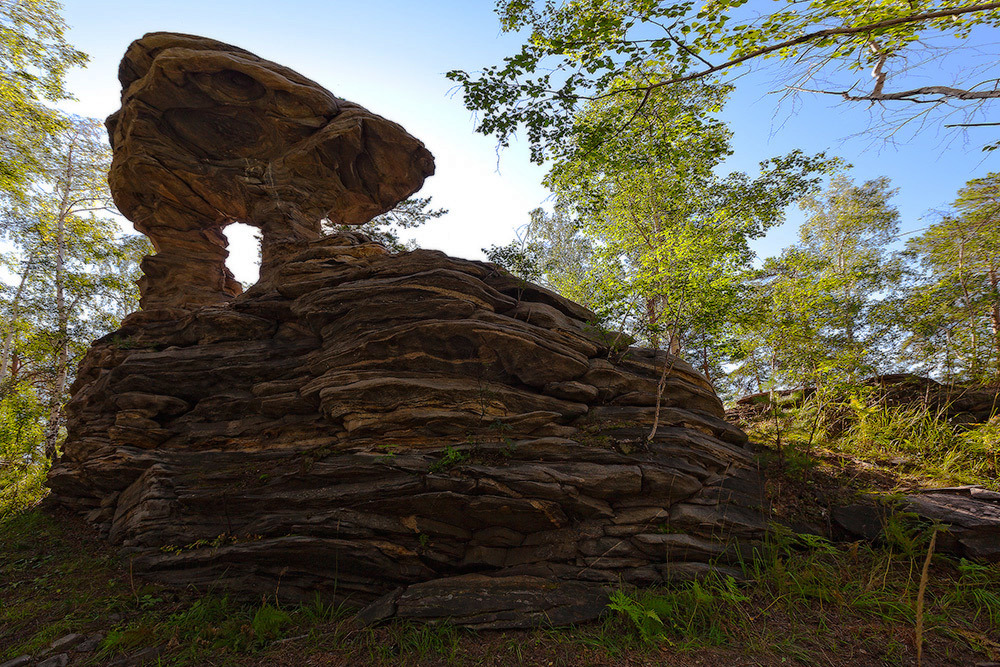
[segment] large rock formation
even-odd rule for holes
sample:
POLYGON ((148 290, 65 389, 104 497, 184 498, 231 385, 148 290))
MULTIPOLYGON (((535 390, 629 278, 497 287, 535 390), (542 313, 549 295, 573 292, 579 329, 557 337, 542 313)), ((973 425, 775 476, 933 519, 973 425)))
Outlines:
POLYGON ((388 210, 419 187, 433 171, 433 158, 423 145, 401 127, 336 96, 300 74, 231 45, 200 37, 170 33, 152 33, 131 44, 121 63, 122 108, 106 120, 115 159, 109 177, 117 208, 151 239, 158 254, 144 260, 143 308, 219 303, 242 291, 225 267, 226 243, 221 227, 234 221, 262 228, 262 278, 267 281, 285 246, 320 237, 320 220, 359 225, 388 210))
POLYGON ((111 180, 120 208, 156 241, 159 253, 145 261, 144 308, 89 350, 73 386, 65 453, 49 475, 55 498, 82 512, 111 539, 136 551, 135 571, 153 580, 302 596, 317 592, 369 605, 365 617, 444 618, 483 628, 581 620, 601 613, 608 586, 652 583, 727 569, 763 528, 759 478, 743 432, 723 420, 723 407, 707 381, 683 361, 662 352, 627 347, 618 335, 602 330, 588 310, 488 263, 460 260, 429 249, 393 255, 358 233, 318 237, 319 217, 360 223, 411 193, 433 169, 429 152, 400 128, 330 94, 296 74, 231 46, 188 36, 153 34, 133 44, 122 63, 123 109, 109 120, 116 152, 111 180), (238 297, 223 272, 221 226, 234 219, 264 228, 264 278, 238 297))

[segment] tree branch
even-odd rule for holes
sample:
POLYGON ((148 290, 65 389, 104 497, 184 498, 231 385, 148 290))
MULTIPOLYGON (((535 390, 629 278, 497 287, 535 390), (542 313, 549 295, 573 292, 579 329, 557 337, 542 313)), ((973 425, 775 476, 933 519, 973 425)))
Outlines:
MULTIPOLYGON (((803 92, 842 96, 846 101, 868 101, 872 102, 895 101, 903 101, 918 104, 939 104, 949 99, 973 100, 1000 99, 1000 89, 985 91, 973 91, 944 86, 928 86, 901 92, 863 95, 852 95, 851 89, 839 91, 806 88, 797 86, 790 86, 786 89, 803 92), (918 99, 922 96, 939 95, 937 99, 918 99)), ((962 124, 946 125, 946 127, 994 125, 999 123, 975 123, 971 124, 962 124)))
POLYGON ((980 123, 963 123, 947 124, 943 127, 949 128, 958 127, 979 127, 996 126, 1000 126, 1000 122, 984 122, 980 123))
POLYGON ((669 28, 663 27, 663 28, 670 39, 680 48, 691 56, 697 59, 709 68, 715 67, 711 63, 689 47, 681 40, 674 36, 669 28))
MULTIPOLYGON (((783 49, 826 37, 855 34, 941 18, 996 9, 1000 9, 1000 2, 992 2, 960 7, 898 17, 860 26, 819 30, 774 44, 756 49, 748 53, 720 64, 689 74, 654 84, 650 86, 656 88, 702 78, 745 62, 783 49)), ((625 92, 642 91, 643 87, 612 90, 604 94, 584 99, 601 99, 625 92)), ((959 99, 981 99, 986 96, 962 97, 959 99)), ((868 97, 859 97, 858 100, 866 100, 868 97)), ((1000 97, 999 93, 989 97, 1000 97)), ((960 91, 967 93, 971 91, 960 91)))
POLYGON ((875 102, 886 101, 939 102, 945 99, 975 100, 1000 98, 1000 89, 984 91, 974 91, 944 86, 928 86, 905 91, 890 93, 876 93, 860 96, 851 95, 848 90, 840 93, 847 101, 871 101, 875 102), (938 100, 921 100, 913 98, 932 95, 939 95, 938 100))
POLYGON ((888 52, 884 52, 875 40, 869 41, 869 47, 874 55, 878 56, 878 60, 872 71, 872 77, 875 78, 875 84, 872 95, 881 95, 888 74, 883 69, 889 55, 888 52))

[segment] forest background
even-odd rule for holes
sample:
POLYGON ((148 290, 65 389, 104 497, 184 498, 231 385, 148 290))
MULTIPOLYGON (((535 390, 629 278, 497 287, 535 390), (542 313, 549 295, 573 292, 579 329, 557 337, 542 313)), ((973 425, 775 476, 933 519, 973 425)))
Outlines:
MULTIPOLYGON (((782 4, 711 0, 704 4, 602 0, 535 3, 503 0, 495 7, 508 55, 496 66, 448 73, 456 107, 460 96, 489 145, 511 146, 549 193, 507 244, 479 238, 490 260, 592 307, 599 325, 618 339, 671 350, 701 369, 724 397, 805 386, 814 388, 814 405, 861 405, 867 377, 909 371, 952 384, 1000 386, 1000 175, 987 171, 997 145, 989 104, 999 96, 993 33, 1000 18, 1000 3, 876 1, 860 13, 854 3, 827 0, 782 4), (837 115, 866 114, 866 134, 847 151, 790 148, 759 163, 736 157, 727 108, 749 88, 759 97, 762 71, 791 107, 789 122, 809 117, 794 101, 830 97, 842 101, 837 115), (856 177, 849 164, 895 150, 885 142, 926 143, 924 170, 940 170, 934 156, 957 152, 959 162, 980 172, 919 222, 903 219, 898 206, 913 194, 898 192, 889 176, 856 177), (761 240, 790 219, 799 224, 798 240, 758 257, 761 240)), ((123 316, 137 308, 138 261, 151 250, 145 239, 124 233, 105 182, 110 153, 100 121, 70 114, 68 78, 87 58, 69 44, 62 6, 50 0, 0 0, 0 58, 4 73, 0 98, 0 193, 2 216, 0 271, 0 512, 11 511, 44 493, 40 483, 63 435, 63 408, 76 365, 93 339, 113 330, 123 316)), ((436 191, 437 200, 415 199, 365 227, 396 250, 415 242, 408 232, 454 207, 436 191)), ((996 426, 975 441, 974 449, 996 452, 996 426)))

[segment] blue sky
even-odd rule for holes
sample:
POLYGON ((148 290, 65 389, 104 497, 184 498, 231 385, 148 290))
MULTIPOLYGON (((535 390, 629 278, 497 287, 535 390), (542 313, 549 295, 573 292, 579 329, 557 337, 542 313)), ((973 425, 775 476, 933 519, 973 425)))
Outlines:
MULTIPOLYGON (((88 68, 71 73, 69 85, 79 101, 64 106, 75 113, 102 117, 118 108, 117 65, 128 44, 146 32, 164 30, 199 34, 232 43, 297 70, 335 92, 405 126, 434 152, 438 171, 421 192, 451 212, 418 232, 420 245, 478 259, 481 247, 509 242, 532 208, 545 203, 547 193, 539 184, 545 170, 529 163, 526 147, 516 145, 498 156, 493 139, 474 134, 474 120, 443 74, 453 68, 472 70, 495 63, 518 47, 519 36, 501 34, 491 0, 441 1, 370 0, 366 2, 302 0, 266 1, 246 0, 66 0, 64 15, 71 28, 69 41, 92 57, 88 68)), ((936 129, 900 133, 894 146, 882 142, 883 131, 868 131, 871 115, 864 107, 836 102, 834 98, 802 95, 794 104, 767 93, 783 75, 770 67, 743 77, 724 115, 734 131, 735 154, 726 167, 752 171, 761 160, 799 148, 810 153, 826 150, 856 165, 852 173, 858 181, 886 174, 901 191, 894 201, 901 211, 904 231, 921 228, 931 221, 927 214, 948 204, 965 181, 998 169, 996 154, 982 154, 978 135, 966 146, 960 137, 947 142, 936 129)), ((795 240, 800 215, 793 211, 788 222, 756 245, 760 253, 771 254, 795 240)), ((251 242, 237 234, 233 240, 231 264, 247 280, 254 250, 251 242)), ((989 35, 978 35, 983 57, 996 59, 989 35)), ((775 7, 773 2, 750 0, 765 10, 775 7)))

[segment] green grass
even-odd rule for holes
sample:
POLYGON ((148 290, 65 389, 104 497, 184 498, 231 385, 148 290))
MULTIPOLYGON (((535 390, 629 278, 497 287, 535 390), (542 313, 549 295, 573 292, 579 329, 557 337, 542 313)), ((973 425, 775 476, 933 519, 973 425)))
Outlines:
POLYGON ((878 406, 870 409, 858 409, 856 421, 842 437, 835 441, 834 446, 841 452, 877 459, 902 459, 909 468, 917 470, 919 475, 948 484, 978 484, 996 489, 1000 483, 1000 468, 998 458, 1000 447, 1000 420, 975 426, 953 425, 940 416, 920 408, 878 406))
POLYGON ((629 620, 642 641, 649 643, 666 642, 675 646, 718 646, 726 643, 728 637, 723 621, 732 614, 735 606, 750 599, 740 590, 733 578, 708 577, 703 581, 693 581, 678 587, 662 590, 647 590, 630 593, 621 589, 613 592, 609 608, 621 614, 629 620))
POLYGON ((393 623, 381 629, 367 629, 361 638, 364 648, 361 652, 367 658, 366 662, 391 664, 398 659, 415 660, 417 664, 424 664, 433 659, 442 659, 448 663, 458 661, 463 638, 474 638, 475 633, 461 630, 449 624, 429 625, 409 623, 393 623))
MULTIPOLYGON (((767 542, 756 549, 752 561, 743 564, 751 583, 739 584, 731 578, 715 576, 662 589, 617 590, 610 605, 642 643, 668 646, 679 651, 698 651, 715 647, 731 648, 752 647, 754 652, 778 653, 808 663, 824 653, 864 645, 891 665, 912 659, 912 647, 901 639, 879 643, 876 635, 912 637, 921 564, 930 538, 926 531, 909 532, 909 543, 875 547, 863 544, 836 545, 814 535, 800 535, 776 528, 767 542), (779 636, 769 631, 774 627, 783 628, 779 636)), ((987 565, 935 555, 925 598, 924 622, 926 642, 941 654, 953 639, 970 651, 981 650, 994 659, 997 655, 987 639, 1000 631, 1000 564, 987 565)))
POLYGON ((103 642, 100 658, 108 658, 151 646, 175 647, 163 661, 167 664, 200 664, 210 657, 216 660, 234 660, 240 657, 258 654, 275 642, 293 636, 309 635, 318 627, 338 618, 338 610, 318 600, 310 603, 282 607, 275 601, 265 599, 256 604, 239 603, 224 596, 206 595, 180 605, 162 605, 163 599, 151 598, 142 613, 132 621, 111 630, 103 642))
POLYGON ((277 641, 292 636, 307 635, 343 616, 347 612, 318 598, 306 604, 282 605, 269 598, 250 604, 219 595, 172 591, 137 581, 129 574, 127 562, 101 543, 74 517, 50 516, 36 508, 10 516, 0 523, 0 578, 4 583, 0 609, 0 663, 22 653, 36 654, 53 640, 71 632, 100 632, 105 635, 97 660, 101 661, 153 646, 172 647, 160 662, 167 665, 204 664, 207 659, 238 664, 241 657, 259 654, 277 641))
POLYGON ((978 485, 1000 491, 1000 415, 987 423, 970 425, 949 422, 944 416, 922 407, 868 405, 855 397, 845 401, 827 402, 819 407, 812 398, 799 404, 783 406, 747 428, 752 439, 781 454, 788 472, 799 474, 815 464, 816 456, 850 457, 896 476, 903 487, 928 486, 978 485))
MULTIPOLYGON (((5 583, 0 618, 0 661, 43 649, 52 640, 70 632, 100 632, 106 636, 95 666, 149 647, 161 647, 160 665, 181 665, 346 664, 402 665, 501 664, 603 665, 655 661, 667 652, 675 665, 744 663, 825 664, 823 656, 864 653, 872 659, 858 664, 901 664, 912 660, 915 598, 929 533, 901 522, 899 538, 880 546, 832 544, 821 538, 778 529, 742 564, 747 583, 720 576, 648 590, 619 588, 603 620, 579 627, 510 632, 474 632, 451 626, 396 622, 372 628, 358 626, 348 611, 318 598, 303 604, 285 604, 268 597, 250 603, 221 595, 169 590, 131 579, 127 561, 88 535, 76 518, 32 510, 0 523, 0 575, 5 583)), ((1000 567, 935 556, 926 595, 925 632, 927 664, 949 664, 947 655, 957 656, 951 664, 1000 658, 992 641, 1000 630, 1000 567)))
POLYGON ((0 619, 0 660, 24 653, 31 653, 45 646, 58 636, 95 623, 118 609, 113 596, 106 593, 118 589, 119 583, 112 572, 114 566, 107 555, 91 553, 84 557, 63 540, 63 531, 58 522, 37 511, 26 511, 4 519, 0 524, 0 578, 4 583, 0 619))

